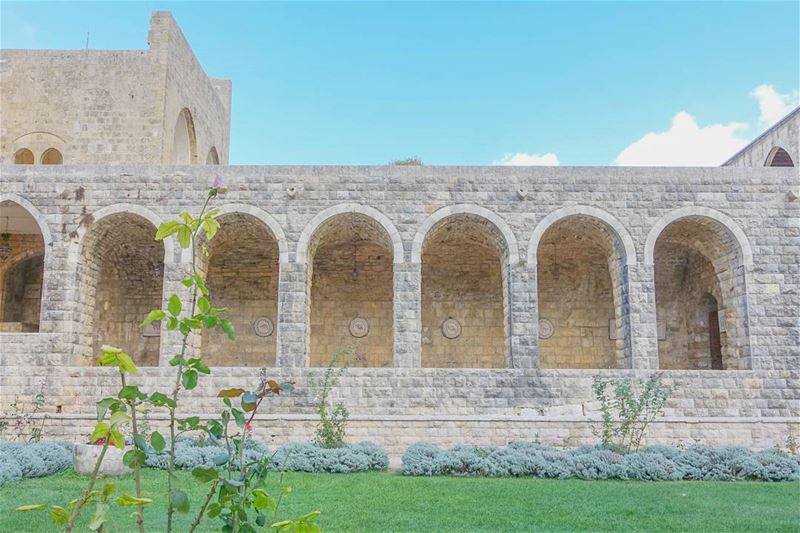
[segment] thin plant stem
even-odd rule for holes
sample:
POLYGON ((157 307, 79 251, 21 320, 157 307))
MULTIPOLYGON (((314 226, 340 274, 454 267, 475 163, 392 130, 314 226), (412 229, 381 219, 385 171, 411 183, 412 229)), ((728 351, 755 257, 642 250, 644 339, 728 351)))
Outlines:
POLYGON ((101 452, 95 464, 89 483, 85 489, 82 497, 76 504, 71 515, 70 519, 65 528, 66 533, 71 533, 74 527, 77 518, 82 508, 87 501, 89 495, 92 491, 98 476, 99 470, 109 445, 110 439, 108 436, 102 446, 101 452))
POLYGON ((190 526, 189 533, 193 533, 200 523, 211 500, 216 493, 216 490, 219 484, 219 480, 215 480, 212 484, 211 488, 207 494, 205 499, 197 515, 190 526))
MULTIPOLYGON (((137 455, 137 459, 134 466, 134 475, 136 498, 138 499, 142 497, 141 482, 141 466, 137 455)), ((134 398, 126 401, 131 409, 131 419, 132 435, 134 438, 138 435, 138 431, 136 413, 136 407, 134 398)), ((140 533, 145 533, 144 522, 144 505, 140 503, 137 507, 137 525, 140 533)), ((126 385, 125 373, 120 372, 122 387, 124 388, 126 385)))

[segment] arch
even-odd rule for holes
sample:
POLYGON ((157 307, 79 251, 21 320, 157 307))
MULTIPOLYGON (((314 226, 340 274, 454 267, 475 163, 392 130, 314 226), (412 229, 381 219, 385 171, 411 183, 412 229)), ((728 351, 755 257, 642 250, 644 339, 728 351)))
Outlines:
POLYGON ((219 165, 220 161, 218 153, 216 147, 212 146, 209 151, 207 155, 205 165, 219 165))
POLYGON ((404 260, 404 253, 402 241, 400 234, 391 220, 378 210, 369 206, 351 203, 334 205, 325 209, 312 218, 303 229, 297 244, 296 264, 306 265, 308 261, 308 248, 313 235, 327 220, 338 215, 347 213, 358 214, 371 218, 383 228, 391 241, 393 250, 393 264, 401 264, 404 260))
POLYGON ((40 159, 41 165, 59 165, 63 164, 63 156, 60 151, 55 148, 49 148, 44 151, 40 159))
POLYGON ((517 240, 509 225, 498 215, 489 209, 473 204, 457 204, 449 206, 442 207, 428 217, 420 226, 414 238, 411 254, 411 264, 421 264, 423 244, 427 235, 432 228, 447 218, 455 215, 466 214, 482 218, 490 222, 501 234, 504 240, 504 251, 507 255, 507 266, 512 266, 519 262, 519 254, 517 240))
POLYGON ((765 161, 764 166, 769 167, 794 167, 795 163, 788 152, 783 147, 775 146, 770 151, 765 161))
MULTIPOLYGON (((76 230, 76 237, 72 243, 70 252, 71 260, 77 260, 83 241, 88 230, 96 223, 109 216, 116 214, 125 213, 137 215, 143 218, 152 224, 156 229, 163 223, 163 219, 150 209, 146 207, 134 204, 124 203, 120 203, 103 207, 92 213, 92 223, 88 225, 81 225, 76 230)), ((174 250, 173 238, 167 238, 162 241, 164 246, 164 259, 165 263, 171 262, 173 258, 174 250)))
POLYGON ((35 159, 34 155, 32 151, 26 148, 21 148, 15 152, 14 157, 14 164, 27 165, 32 165, 35 163, 35 159))
POLYGON ((51 233, 45 217, 29 200, 15 193, 0 193, 0 204, 7 202, 12 202, 18 205, 27 211, 34 219, 39 227, 39 231, 44 241, 45 249, 46 254, 48 249, 52 245, 53 241, 51 233))
POLYGON ((645 261, 652 269, 655 291, 656 315, 659 327, 658 350, 658 368, 681 369, 704 369, 715 368, 707 344, 696 340, 709 337, 709 325, 712 319, 697 313, 698 305, 705 293, 710 293, 719 304, 719 314, 713 318, 719 322, 721 363, 716 366, 727 369, 742 369, 751 367, 749 331, 748 266, 752 264, 752 254, 748 240, 739 226, 724 214, 704 207, 688 206, 668 213, 659 219, 648 235, 645 250, 645 261))
POLYGON ((240 203, 233 203, 229 204, 225 204, 219 207, 219 217, 227 214, 238 213, 250 215, 262 222, 269 230, 277 242, 279 253, 279 260, 281 264, 288 263, 289 258, 288 246, 286 237, 282 227, 278 221, 271 215, 265 211, 257 207, 251 205, 240 203))
POLYGON ((151 310, 163 306, 168 240, 157 241, 153 238, 161 219, 146 208, 124 204, 116 204, 97 211, 94 220, 79 235, 75 274, 75 286, 76 322, 82 326, 78 330, 78 353, 85 358, 78 364, 94 364, 103 344, 109 344, 125 348, 141 366, 156 366, 159 360, 162 330, 158 327, 141 329, 138 322, 151 310))
POLYGON ((531 268, 537 264, 537 256, 539 244, 546 231, 553 225, 564 218, 576 215, 586 216, 600 220, 611 230, 622 246, 623 258, 623 264, 630 267, 637 265, 637 256, 633 240, 627 230, 613 215, 599 208, 583 205, 562 207, 550 213, 538 223, 529 241, 527 256, 527 263, 531 268))
POLYGON ((737 245, 740 259, 744 266, 751 266, 753 262, 752 248, 746 235, 736 222, 725 214, 710 208, 698 206, 688 206, 671 211, 661 217, 653 226, 647 236, 644 252, 644 261, 646 266, 654 266, 655 247, 656 242, 663 231, 670 224, 681 219, 695 216, 714 220, 724 227, 737 245))
MULTIPOLYGON (((215 238, 206 244, 207 254, 202 254, 198 267, 204 274, 207 286, 216 305, 235 310, 229 317, 236 331, 236 337, 233 342, 220 330, 203 330, 200 335, 201 350, 209 365, 220 366, 239 366, 270 367, 275 366, 279 323, 278 316, 279 284, 281 265, 281 246, 268 221, 271 217, 262 211, 241 205, 230 204, 216 219, 220 225, 215 238)), ((279 236, 283 237, 278 225, 279 236)), ((283 246, 285 256, 285 238, 283 246)))
POLYGON ((171 163, 178 165, 189 165, 197 163, 197 148, 196 133, 192 115, 188 108, 183 108, 179 113, 173 131, 173 141, 171 153, 171 163))

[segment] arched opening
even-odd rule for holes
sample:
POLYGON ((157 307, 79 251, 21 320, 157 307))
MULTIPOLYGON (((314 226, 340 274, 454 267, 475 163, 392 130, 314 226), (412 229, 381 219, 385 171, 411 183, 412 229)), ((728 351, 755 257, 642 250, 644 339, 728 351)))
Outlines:
POLYGON ((22 148, 15 152, 14 161, 15 164, 26 165, 33 165, 35 161, 34 155, 31 150, 26 148, 22 148))
POLYGON ((220 163, 219 157, 217 151, 215 147, 211 147, 207 155, 206 161, 206 165, 219 165, 220 163))
POLYGON ((625 288, 625 252, 619 236, 606 222, 589 215, 577 214, 559 219, 547 228, 538 244, 537 255, 537 272, 540 366, 544 368, 623 368, 626 360, 625 348, 628 332, 623 314, 627 295, 625 288))
POLYGON ((719 222, 711 218, 700 216, 690 216, 670 222, 658 236, 654 248, 654 265, 658 335, 659 367, 663 369, 713 369, 746 368, 744 358, 748 357, 747 343, 745 274, 740 251, 732 234, 719 222))
POLYGON ((162 307, 163 280, 165 251, 163 242, 154 240, 156 229, 147 219, 132 213, 122 212, 105 216, 91 225, 84 239, 78 273, 80 323, 84 325, 81 330, 81 344, 85 347, 83 364, 95 364, 103 345, 117 346, 130 354, 140 366, 156 366, 159 360, 160 328, 157 322, 141 329, 140 323, 150 310, 162 307))
POLYGON ((229 308, 225 316, 233 322, 236 338, 232 341, 219 329, 203 330, 201 352, 207 364, 215 366, 236 366, 269 367, 276 366, 276 352, 279 269, 279 252, 277 240, 264 223, 251 215, 240 213, 230 213, 219 216, 220 229, 208 246, 208 256, 203 265, 211 300, 214 306, 229 308))
POLYGON ((345 212, 330 217, 319 225, 309 239, 307 257, 309 288, 309 366, 326 366, 337 351, 350 348, 354 351, 353 366, 368 367, 391 367, 393 362, 393 243, 387 232, 379 222, 363 213, 345 212))
POLYGON ((491 221, 475 214, 459 213, 443 218, 428 231, 422 245, 421 265, 422 339, 422 367, 497 368, 507 366, 507 313, 506 286, 508 257, 507 244, 501 232, 491 221))
POLYGON ((173 143, 171 153, 171 163, 177 165, 188 165, 196 163, 197 159, 197 151, 195 130, 191 113, 187 108, 182 109, 177 118, 173 134, 173 143))
POLYGON ((57 149, 53 148, 49 148, 41 155, 41 164, 46 165, 59 165, 63 164, 63 157, 61 153, 57 149))
POLYGON ((44 268, 44 257, 45 251, 44 240, 35 218, 23 207, 13 201, 5 201, 0 204, 0 332, 35 332, 39 330, 44 268))
POLYGON ((793 167, 794 163, 791 157, 787 151, 780 147, 774 147, 770 152, 765 163, 765 166, 770 167, 793 167))

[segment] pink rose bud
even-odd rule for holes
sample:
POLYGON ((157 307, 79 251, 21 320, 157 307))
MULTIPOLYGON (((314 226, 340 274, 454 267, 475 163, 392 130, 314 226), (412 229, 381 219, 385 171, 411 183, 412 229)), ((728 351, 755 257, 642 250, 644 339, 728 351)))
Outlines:
POLYGON ((222 181, 221 177, 217 176, 214 180, 211 188, 218 189, 222 187, 222 181))
POLYGON ((253 429, 252 424, 249 422, 248 421, 245 425, 245 429, 248 431, 252 431, 253 429))

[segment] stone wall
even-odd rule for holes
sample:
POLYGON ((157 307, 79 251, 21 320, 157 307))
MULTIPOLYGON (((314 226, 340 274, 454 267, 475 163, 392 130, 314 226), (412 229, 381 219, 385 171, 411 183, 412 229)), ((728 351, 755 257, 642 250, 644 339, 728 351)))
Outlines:
POLYGON ((772 157, 776 149, 781 148, 787 152, 794 166, 800 165, 800 107, 798 107, 733 156, 722 165, 727 166, 752 167, 769 166, 772 157))
MULTIPOLYGON (((354 415, 354 436, 374 438, 397 448, 406 439, 448 442, 471 439, 485 430, 495 441, 525 435, 589 441, 593 376, 642 375, 659 368, 656 263, 665 251, 656 244, 663 233, 686 241, 712 265, 721 290, 718 301, 726 317, 728 352, 726 370, 662 370, 677 387, 661 426, 653 433, 669 440, 693 438, 758 446, 777 444, 796 429, 800 405, 800 270, 798 258, 800 203, 787 194, 798 178, 797 169, 733 168, 267 167, 94 167, 90 166, 32 167, 10 165, 0 168, 6 184, 0 198, 24 206, 40 224, 45 244, 44 303, 39 333, 0 333, 1 401, 34 394, 46 377, 54 431, 78 433, 90 423, 94 401, 117 387, 108 370, 81 366, 92 339, 83 333, 88 323, 80 275, 88 265, 84 252, 97 227, 114 214, 142 217, 154 227, 183 209, 197 209, 212 178, 220 175, 230 190, 217 201, 225 213, 243 213, 257 218, 277 244, 278 276, 275 367, 268 372, 297 382, 298 394, 277 401, 265 415, 263 433, 282 439, 305 436, 313 427, 313 395, 307 381, 323 370, 311 368, 314 315, 314 259, 324 252, 326 220, 345 215, 371 218, 369 240, 392 252, 392 368, 351 368, 339 392, 354 415), (504 357, 501 369, 424 368, 424 280, 428 238, 459 217, 480 221, 492 238, 481 241, 501 265, 504 357), (537 285, 546 256, 548 230, 578 216, 611 237, 605 247, 617 332, 615 352, 620 368, 546 369, 543 359, 545 344, 538 339, 540 292, 537 285), (683 231, 702 226, 703 241, 683 231)), ((185 404, 201 414, 215 411, 215 390, 256 379, 254 368, 222 367, 185 404)), ((168 388, 172 369, 166 364, 177 348, 176 336, 161 331, 159 367, 143 368, 140 378, 150 387, 168 388)), ((163 300, 180 289, 187 258, 173 242, 164 242, 163 300)), ((465 349, 458 364, 466 367, 475 361, 465 349)), ((596 236, 585 226, 574 224, 569 229, 596 236)))
POLYGON ((209 150, 214 146, 220 163, 228 163, 231 85, 229 81, 207 78, 172 16, 166 12, 156 12, 152 15, 148 50, 118 51, 94 50, 0 50, 0 104, 3 109, 3 120, 0 124, 0 163, 12 163, 20 150, 30 150, 34 164, 48 164, 43 158, 48 149, 57 149, 65 164, 158 164, 170 162, 176 119, 183 108, 192 114, 197 156, 190 162, 205 165, 209 150))

